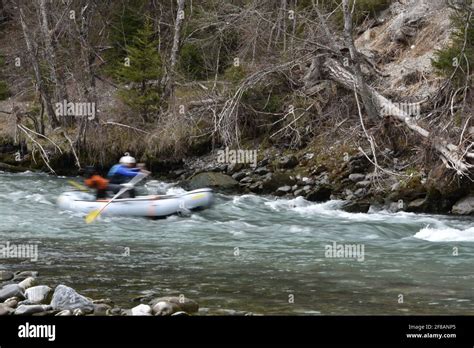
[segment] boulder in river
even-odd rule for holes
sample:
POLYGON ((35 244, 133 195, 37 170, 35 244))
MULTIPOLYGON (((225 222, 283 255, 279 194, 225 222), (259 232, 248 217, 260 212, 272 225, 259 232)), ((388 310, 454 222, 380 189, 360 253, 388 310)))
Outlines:
POLYGON ((181 308, 179 309, 188 313, 193 313, 198 311, 199 310, 199 306, 197 302, 184 296, 167 296, 165 297, 157 298, 150 301, 150 306, 154 307, 155 305, 156 304, 163 301, 175 304, 181 308))
POLYGON ((151 316, 152 314, 152 310, 151 306, 145 304, 141 304, 131 309, 131 312, 132 316, 151 316))
POLYGON ((318 185, 318 186, 308 193, 305 198, 309 201, 318 202, 323 202, 329 200, 332 192, 332 188, 330 186, 326 185, 318 185))
POLYGON ((7 284, 9 285, 5 285, 1 290, 0 288, 0 301, 3 301, 11 297, 17 297, 20 299, 24 299, 24 289, 17 284, 7 284))
POLYGON ((468 196, 463 198, 456 202, 452 208, 452 212, 453 214, 462 215, 474 215, 474 196, 468 196))
POLYGON ((43 285, 39 285, 41 286, 36 286, 26 289, 25 293, 25 297, 30 303, 35 304, 43 304, 47 302, 49 294, 50 294, 52 290, 50 287, 43 285))
POLYGON ((49 305, 21 305, 16 308, 14 315, 32 315, 30 314, 38 313, 51 310, 53 308, 49 305))
POLYGON ((51 303, 53 309, 63 310, 68 309, 72 311, 79 308, 86 313, 93 312, 94 308, 93 304, 91 300, 79 294, 73 289, 62 284, 57 286, 54 292, 51 303))
POLYGON ((215 172, 206 172, 195 175, 186 181, 184 185, 187 189, 192 190, 203 188, 212 188, 216 189, 220 191, 230 191, 235 190, 238 186, 238 182, 230 176, 221 173, 215 172))
POLYGON ((174 303, 167 301, 159 301, 153 305, 152 311, 155 316, 169 316, 177 312, 178 312, 182 311, 181 307, 174 303))
POLYGON ((4 270, 0 270, 0 282, 7 281, 13 279, 14 275, 12 272, 4 270))
POLYGON ((34 277, 27 277, 27 278, 21 281, 18 285, 24 289, 26 290, 34 285, 36 281, 34 277))
POLYGON ((368 212, 370 208, 370 203, 366 202, 350 201, 342 207, 342 210, 352 213, 368 213, 368 212))
POLYGON ((13 280, 17 282, 20 282, 30 277, 37 278, 38 276, 38 272, 36 271, 18 271, 20 272, 15 272, 15 275, 13 280))
POLYGON ((14 311, 14 309, 7 305, 3 303, 0 303, 0 316, 9 315, 13 313, 14 311))

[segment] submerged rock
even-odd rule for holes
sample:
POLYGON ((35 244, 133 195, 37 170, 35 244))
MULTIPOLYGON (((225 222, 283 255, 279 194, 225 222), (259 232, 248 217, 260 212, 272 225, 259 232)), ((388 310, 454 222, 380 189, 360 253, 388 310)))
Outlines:
POLYGON ((183 296, 178 297, 176 296, 167 296, 165 297, 158 298, 151 301, 150 302, 150 306, 154 307, 153 308, 154 313, 155 311, 155 305, 159 303, 160 302, 168 302, 176 305, 181 309, 177 309, 180 310, 184 311, 188 313, 194 313, 198 311, 199 307, 198 303, 191 299, 187 298, 183 296))
POLYGON ((36 271, 20 271, 15 273, 14 280, 15 281, 19 282, 24 280, 30 277, 37 278, 38 276, 38 272, 36 271))
POLYGON ((93 312, 94 308, 92 301, 85 297, 79 294, 73 289, 64 285, 58 285, 55 290, 52 299, 51 304, 54 309, 63 310, 68 309, 73 311, 76 309, 80 309, 86 313, 93 312))
POLYGON ((452 208, 452 212, 453 214, 462 215, 474 215, 474 196, 467 196, 456 202, 452 208))
POLYGON ((1 282, 6 281, 13 279, 14 275, 12 272, 4 270, 0 270, 0 280, 1 282))

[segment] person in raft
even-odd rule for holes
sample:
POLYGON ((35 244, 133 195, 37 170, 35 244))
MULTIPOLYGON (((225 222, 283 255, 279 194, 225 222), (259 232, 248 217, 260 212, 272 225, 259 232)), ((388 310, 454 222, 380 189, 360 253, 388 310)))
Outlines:
POLYGON ((121 185, 116 185, 110 184, 108 180, 101 176, 93 166, 89 166, 85 168, 85 182, 84 180, 85 185, 93 189, 96 189, 96 200, 107 198, 107 191, 117 192, 121 189, 121 185))
MULTIPOLYGON (((119 164, 112 166, 108 173, 107 177, 112 185, 121 185, 122 187, 126 187, 128 182, 133 178, 139 173, 142 172, 149 174, 150 172, 146 171, 143 164, 136 165, 136 160, 126 152, 125 155, 120 158, 119 164)), ((135 198, 135 191, 133 187, 124 193, 124 196, 127 195, 131 198, 135 198)))

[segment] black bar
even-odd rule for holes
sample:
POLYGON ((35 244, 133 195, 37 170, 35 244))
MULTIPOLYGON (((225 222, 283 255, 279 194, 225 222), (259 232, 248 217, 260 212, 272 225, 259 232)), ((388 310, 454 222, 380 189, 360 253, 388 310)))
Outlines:
POLYGON ((358 316, 270 317, 219 317, 215 316, 203 317, 81 317, 57 317, 9 316, 0 318, 0 344, 2 348, 18 345, 22 346, 44 344, 50 345, 81 344, 117 345, 123 344, 136 346, 138 343, 155 345, 178 344, 206 345, 213 344, 282 344, 290 346, 305 344, 355 345, 360 344, 378 344, 424 346, 446 345, 451 346, 474 347, 474 316, 358 316), (55 340, 49 342, 47 338, 18 338, 19 325, 55 325, 55 340), (448 334, 457 336, 437 338, 430 337, 418 338, 408 338, 406 334, 448 334))

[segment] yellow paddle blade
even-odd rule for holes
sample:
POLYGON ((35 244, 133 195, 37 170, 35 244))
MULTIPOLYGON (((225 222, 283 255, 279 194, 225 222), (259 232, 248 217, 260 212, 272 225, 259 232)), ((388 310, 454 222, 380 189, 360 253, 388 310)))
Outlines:
POLYGON ((95 211, 91 211, 85 218, 86 223, 90 223, 92 222, 100 215, 101 211, 102 210, 93 210, 95 211))
POLYGON ((68 183, 73 186, 82 191, 86 192, 89 190, 86 187, 72 180, 68 180, 68 183))

